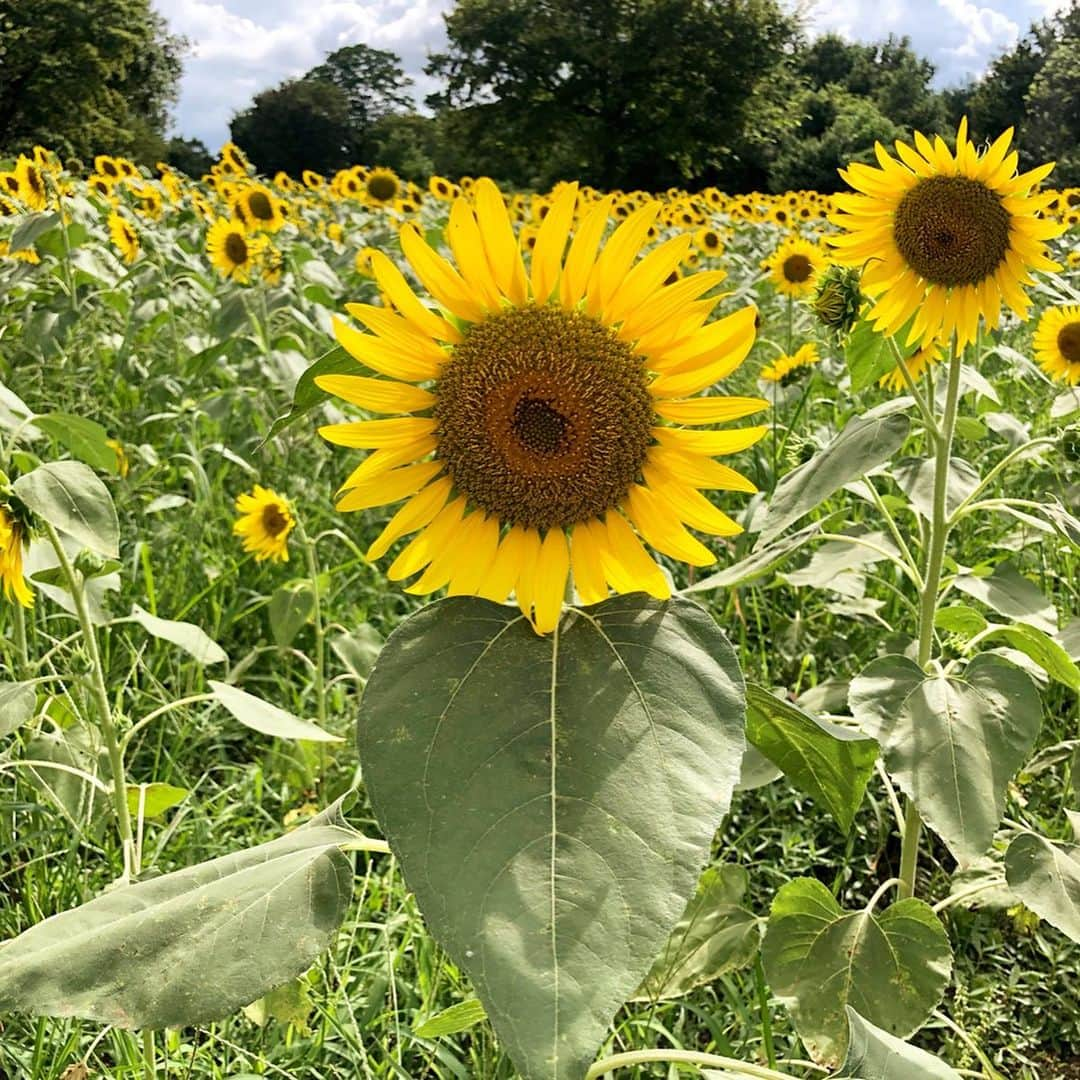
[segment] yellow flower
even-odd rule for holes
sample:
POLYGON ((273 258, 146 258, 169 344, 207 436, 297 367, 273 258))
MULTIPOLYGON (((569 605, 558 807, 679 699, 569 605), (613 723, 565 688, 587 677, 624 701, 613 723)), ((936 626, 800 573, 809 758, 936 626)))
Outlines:
POLYGON ((19 184, 18 196, 22 202, 32 210, 44 210, 47 205, 47 191, 42 173, 39 167, 28 157, 21 155, 16 163, 14 174, 19 184))
POLYGON ((949 340, 955 330, 959 349, 976 339, 980 316, 990 330, 999 324, 1002 301, 1024 320, 1031 304, 1022 286, 1033 283, 1028 271, 1061 269, 1047 257, 1045 240, 1061 234, 1064 227, 1039 214, 1055 199, 1053 194, 1036 195, 1032 191, 1052 171, 1051 163, 1017 176, 1018 154, 1008 152, 1012 128, 999 137, 981 156, 967 137, 966 118, 960 125, 953 154, 939 135, 933 143, 917 131, 914 148, 897 140, 897 161, 878 143, 877 158, 880 168, 854 163, 840 173, 859 193, 833 196, 838 212, 832 219, 849 233, 829 238, 846 264, 864 266, 862 288, 876 300, 869 314, 878 330, 893 335, 913 317, 908 343, 949 340))
POLYGON ((268 188, 261 184, 252 184, 241 189, 232 202, 234 214, 250 229, 274 233, 280 230, 285 223, 283 204, 268 188))
POLYGON ((243 550, 254 555, 257 562, 269 559, 281 562, 288 562, 288 537, 297 522, 286 500, 271 490, 256 484, 252 493, 242 493, 237 497, 235 506, 240 516, 234 524, 233 533, 243 538, 243 550))
POLYGON ((94 160, 95 171, 108 182, 112 183, 118 181, 121 177, 121 173, 114 159, 110 156, 102 154, 96 156, 94 160))
POLYGON ((28 539, 26 528, 6 507, 0 505, 0 584, 2 584, 5 597, 10 601, 16 601, 26 608, 33 605, 33 594, 23 575, 23 548, 28 539))
POLYGON ((335 320, 337 340, 362 364, 385 378, 332 374, 317 379, 319 387, 367 411, 389 414, 391 418, 329 425, 320 432, 330 443, 372 451, 345 481, 337 509, 353 511, 405 501, 367 551, 368 559, 379 559, 402 537, 417 532, 388 568, 393 581, 420 575, 406 590, 420 595, 442 589, 502 602, 514 591, 518 605, 540 634, 556 627, 569 575, 584 604, 596 603, 614 591, 669 596, 669 582, 642 542, 676 560, 704 567, 716 558, 685 526, 710 535, 733 536, 742 529, 700 492, 705 489, 753 492, 754 484, 714 457, 737 453, 757 442, 767 429, 699 430, 751 415, 768 405, 761 398, 693 397, 734 372, 753 345, 755 309, 749 306, 706 325, 719 297, 703 299, 723 278, 706 271, 665 285, 693 242, 683 233, 637 259, 660 205, 652 202, 631 215, 602 246, 611 205, 601 200, 586 211, 572 234, 578 186, 564 185, 536 233, 528 271, 501 194, 492 180, 480 179, 473 184, 474 202, 459 197, 451 207, 446 233, 456 266, 435 252, 411 223, 399 232, 404 255, 432 300, 418 298, 394 263, 379 251, 372 256, 373 273, 394 309, 354 303, 347 308, 371 333, 335 320))
POLYGON ((1047 309, 1040 319, 1034 337, 1035 357, 1043 370, 1052 377, 1072 386, 1080 385, 1080 306, 1066 306, 1047 309))
POLYGON ((782 242, 772 256, 763 263, 763 267, 769 271, 771 280, 780 293, 797 298, 807 296, 813 291, 815 274, 827 264, 820 248, 816 245, 793 235, 782 242))
POLYGON ((9 258, 35 265, 39 264, 41 260, 37 252, 34 248, 21 248, 11 253, 9 241, 0 241, 0 257, 9 258))
POLYGON ((118 475, 122 478, 126 478, 130 470, 130 464, 123 445, 119 440, 110 438, 106 440, 106 445, 112 449, 116 458, 117 470, 118 475))
POLYGON ((375 168, 369 172, 364 182, 365 197, 369 205, 378 206, 391 206, 398 197, 401 190, 401 182, 397 176, 392 170, 384 168, 375 168))
POLYGON ((762 369, 758 377, 765 381, 787 385, 805 373, 799 370, 820 363, 820 358, 815 343, 807 343, 800 347, 793 355, 782 355, 775 361, 762 369))
POLYGON ((213 266, 226 277, 241 282, 247 282, 266 242, 265 238, 250 234, 242 222, 220 218, 209 229, 206 242, 207 252, 213 266))
POLYGON ((274 285, 279 284, 283 276, 284 264, 284 258, 282 252, 272 244, 268 244, 262 255, 262 277, 267 284, 274 285))
MULTIPOLYGON (((906 358, 906 365, 914 381, 918 382, 931 365, 940 360, 941 347, 938 342, 932 341, 918 348, 910 357, 906 358)), ((879 386, 895 392, 907 392, 907 383, 898 365, 879 379, 879 386)))
POLYGON ((129 264, 133 263, 138 256, 140 249, 138 235, 133 226, 117 213, 115 212, 110 214, 108 221, 109 232, 112 242, 119 250, 124 261, 129 264))
POLYGON ((372 256, 378 249, 369 246, 361 249, 356 253, 354 260, 354 265, 357 272, 366 277, 373 277, 372 262, 372 256))
POLYGON ((309 169, 305 169, 302 173, 302 179, 305 186, 311 190, 318 190, 323 188, 325 184, 325 179, 321 174, 309 169))
POLYGON ((724 248, 722 239, 718 231, 713 228, 706 227, 698 230, 694 235, 694 240, 700 252, 707 255, 716 256, 722 253, 724 248))
POLYGON ((430 193, 436 198, 445 201, 451 201, 459 192, 456 186, 448 180, 440 176, 434 175, 429 179, 428 189, 430 193))

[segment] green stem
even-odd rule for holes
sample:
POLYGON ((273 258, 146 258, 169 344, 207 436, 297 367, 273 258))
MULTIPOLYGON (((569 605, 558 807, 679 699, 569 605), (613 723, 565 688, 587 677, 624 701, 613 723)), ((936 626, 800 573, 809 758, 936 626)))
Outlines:
POLYGON ((790 1074, 781 1073, 773 1069, 725 1057, 697 1052, 673 1050, 642 1050, 613 1055, 594 1064, 586 1074, 585 1080, 596 1080, 615 1069, 656 1062, 671 1062, 721 1070, 760 1080, 791 1080, 790 1074))
MULTIPOLYGON (((949 527, 947 516, 947 494, 952 445, 958 406, 962 353, 956 346, 954 339, 950 360, 945 408, 940 425, 928 426, 935 449, 934 489, 932 512, 929 527, 927 558, 920 601, 918 648, 918 665, 925 670, 931 658, 934 642, 934 625, 949 527)), ((900 881, 898 887, 898 897, 902 899, 914 896, 922 821, 913 803, 909 800, 906 805, 901 851, 900 881)))
POLYGON ((761 956, 759 951, 755 959, 754 977, 758 1001, 762 1038, 768 1064, 770 1068, 775 1068, 777 1061, 772 1029, 768 990, 761 956))
POLYGON ((307 536, 302 523, 297 519, 297 535, 304 549, 313 598, 313 619, 315 639, 315 687, 317 703, 317 716, 320 726, 325 726, 327 717, 325 678, 325 634, 321 611, 321 601, 317 555, 314 542, 307 536))
POLYGON ((13 634, 18 663, 18 673, 20 678, 25 678, 29 670, 29 659, 27 645, 25 619, 25 613, 22 605, 16 602, 13 606, 13 634))
POLYGON ((144 1064, 145 1075, 148 1080, 157 1080, 156 1054, 155 1049, 154 1034, 152 1030, 144 1030, 142 1033, 144 1064))
POLYGON ((938 432, 933 410, 916 383, 912 375, 902 351, 897 344, 894 338, 890 337, 888 339, 899 369, 909 392, 914 399, 932 437, 936 437, 938 432))
POLYGON ((123 851, 123 880, 127 881, 138 871, 131 820, 127 800, 125 768, 119 735, 113 719, 106 682, 94 626, 91 620, 82 579, 74 569, 55 529, 50 523, 44 522, 44 528, 66 579, 73 599, 84 645, 91 664, 91 683, 99 717, 99 725, 108 754, 113 777, 113 804, 123 851))

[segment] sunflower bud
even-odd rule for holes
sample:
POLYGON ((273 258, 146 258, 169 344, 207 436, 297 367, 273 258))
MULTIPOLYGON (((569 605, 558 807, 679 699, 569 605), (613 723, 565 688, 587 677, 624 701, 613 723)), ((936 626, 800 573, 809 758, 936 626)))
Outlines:
POLYGON ((863 298, 859 286, 860 275, 857 269, 832 264, 819 276, 810 305, 817 319, 838 342, 844 339, 858 320, 863 298))

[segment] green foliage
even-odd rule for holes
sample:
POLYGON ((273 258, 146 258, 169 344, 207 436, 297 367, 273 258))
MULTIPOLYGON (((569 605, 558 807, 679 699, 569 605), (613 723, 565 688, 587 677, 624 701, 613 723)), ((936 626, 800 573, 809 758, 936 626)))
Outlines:
POLYGON ((843 1076, 862 1080, 959 1080, 959 1074, 925 1051, 906 1043, 866 1020, 849 1006, 846 1010, 850 1029, 848 1052, 842 1067, 843 1076))
POLYGON ((96 153, 127 154, 151 164, 161 155, 169 108, 175 99, 185 41, 168 33, 166 21, 147 0, 42 0, 5 6, 2 25, 3 51, 0 66, 0 150, 8 153, 28 150, 40 143, 62 154, 90 163, 96 153))

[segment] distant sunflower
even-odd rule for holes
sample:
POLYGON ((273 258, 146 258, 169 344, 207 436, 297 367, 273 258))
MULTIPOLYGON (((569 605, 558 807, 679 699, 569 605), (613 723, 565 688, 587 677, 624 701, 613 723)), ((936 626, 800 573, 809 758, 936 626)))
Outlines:
MULTIPOLYGON (((932 341, 917 349, 911 356, 906 358, 905 363, 914 381, 918 382, 933 363, 939 362, 941 355, 941 345, 937 342, 932 341)), ((879 386, 898 393, 907 391, 907 383, 898 365, 879 379, 879 386)))
POLYGON ((23 550, 28 540, 28 533, 25 526, 7 507, 0 505, 0 581, 5 597, 10 601, 15 601, 25 607, 33 606, 33 594, 23 574, 23 550))
POLYGON ((916 131, 915 147, 896 141, 897 161, 878 143, 877 158, 880 168, 854 163, 840 174, 859 194, 835 195, 832 200, 840 212, 832 219, 849 232, 829 239, 848 265, 866 265, 861 287, 876 300, 869 314, 878 330, 892 335, 914 316, 908 343, 948 340, 955 330, 959 348, 975 340, 981 316, 989 330, 998 326, 1003 301, 1023 320, 1031 304, 1022 286, 1033 283, 1028 271, 1061 269, 1046 254, 1046 240, 1061 234, 1064 227, 1040 215, 1056 196, 1032 192, 1054 167, 1049 163, 1017 176, 1018 153, 1008 151, 1013 132, 1010 128, 980 156, 968 138, 966 118, 959 126, 954 154, 939 135, 933 143, 916 131))
POLYGON ((782 355, 762 369, 759 376, 763 381, 788 385, 806 374, 804 369, 819 363, 820 359, 815 343, 807 343, 800 347, 793 355, 782 355))
POLYGON ((266 242, 265 238, 250 233, 240 221, 220 218, 209 229, 206 242, 207 253, 213 266, 226 277, 241 282, 247 282, 266 242))
POLYGON ((138 256, 140 249, 138 235, 133 226, 117 213, 113 212, 108 219, 108 224, 110 239, 120 252, 125 263, 132 264, 138 256))
POLYGON ((1043 370, 1052 377, 1072 386, 1080 385, 1080 306, 1066 306, 1047 309, 1040 319, 1034 337, 1035 357, 1043 370))
POLYGON ((94 160, 95 171, 109 182, 115 182, 121 178, 121 173, 114 159, 108 155, 101 154, 96 156, 94 160))
POLYGON ((262 255, 261 263, 263 280, 270 285, 278 285, 282 279, 284 268, 284 256, 280 249, 269 242, 262 255))
POLYGON ((252 493, 242 493, 237 497, 235 505, 240 516, 234 524, 232 532, 243 539, 243 549, 255 556, 256 561, 271 560, 281 562, 288 562, 288 538, 296 524, 296 520, 287 501, 275 492, 256 484, 252 493))
POLYGON ((400 194, 401 188, 401 182, 397 176, 392 170, 384 168, 371 169, 364 181, 366 200, 369 204, 379 206, 388 206, 393 204, 400 194))
POLYGON ((724 249, 723 241, 719 233, 716 229, 706 227, 698 230, 694 235, 695 242, 699 250, 705 255, 716 256, 722 253, 724 249))
POLYGON ((773 254, 763 265, 769 272, 771 280, 780 293, 796 298, 805 297, 813 291, 815 274, 827 264, 820 247, 795 235, 784 240, 773 254))
POLYGON ((278 232, 285 223, 281 200, 262 184, 252 184, 241 189, 233 199, 233 209, 237 217, 241 219, 248 228, 271 233, 278 232))
POLYGON ((432 175, 429 180, 429 191, 436 198, 445 201, 450 201, 456 196, 457 192, 456 186, 446 179, 440 176, 432 175))
POLYGON ((345 481, 337 509, 351 512, 406 500, 366 553, 380 559, 401 537, 418 532, 388 567, 393 581, 420 575, 406 591, 425 595, 448 585, 450 593, 505 601, 510 593, 540 634, 556 626, 569 575, 584 603, 599 602, 612 590, 669 596, 668 581, 643 544, 691 565, 710 565, 716 558, 685 526, 713 535, 734 536, 742 529, 700 492, 702 488, 752 492, 755 485, 713 457, 735 453, 755 444, 767 429, 691 430, 743 418, 767 406, 761 398, 693 396, 734 372, 753 345, 755 309, 750 306, 706 325, 718 297, 704 299, 723 275, 707 271, 664 285, 693 242, 688 235, 677 236, 636 258, 660 207, 655 202, 632 214, 600 249, 610 210, 605 200, 588 209, 572 235, 578 188, 569 184, 554 200, 536 236, 528 273, 501 193, 489 179, 474 184, 475 206, 463 197, 452 204, 446 233, 456 266, 435 252, 411 223, 400 230, 401 247, 414 273, 444 314, 414 294, 400 270, 380 251, 372 256, 373 272, 395 310, 363 304, 348 305, 370 335, 336 320, 335 335, 349 354, 386 378, 329 374, 316 380, 321 388, 365 410, 404 416, 325 426, 320 433, 333 444, 372 451, 345 481))
POLYGON ((18 196, 22 202, 32 210, 44 210, 47 205, 47 191, 41 168, 25 155, 19 157, 14 170, 14 174, 19 184, 18 196))
POLYGON ((326 182, 324 176, 310 169, 305 169, 302 173, 302 179, 305 186, 311 190, 319 190, 323 188, 326 182))
POLYGON ((18 199, 20 195, 21 186, 19 178, 15 172, 0 172, 0 192, 11 198, 18 199))

